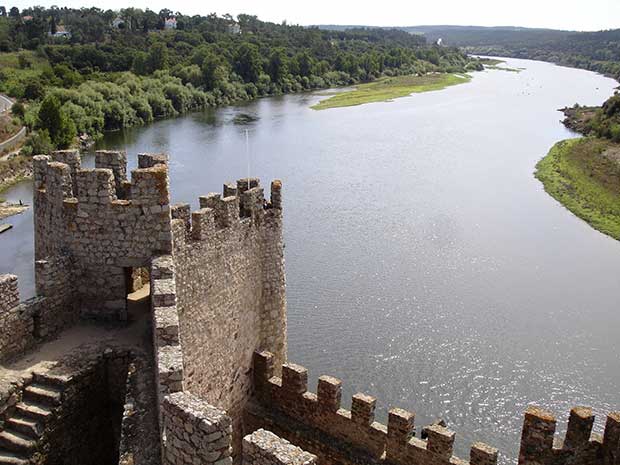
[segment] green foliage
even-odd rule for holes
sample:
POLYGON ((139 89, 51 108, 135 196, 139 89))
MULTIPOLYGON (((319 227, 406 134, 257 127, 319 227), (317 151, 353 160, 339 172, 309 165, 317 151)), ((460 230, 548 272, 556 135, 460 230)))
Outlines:
POLYGON ((25 108, 22 102, 17 102, 12 105, 11 109, 11 113, 15 116, 19 118, 23 118, 25 114, 25 108))
POLYGON ((70 146, 77 134, 76 126, 73 120, 61 108, 60 101, 53 95, 49 95, 43 101, 39 110, 37 128, 47 131, 52 142, 57 148, 66 148, 70 146))
POLYGON ((257 46, 250 43, 244 43, 237 49, 233 63, 233 70, 246 82, 257 82, 259 76, 262 70, 262 60, 257 46))
POLYGON ((546 191, 574 214, 586 221, 598 230, 620 240, 620 165, 617 160, 620 155, 620 146, 614 145, 608 141, 594 138, 585 138, 559 142, 551 150, 537 165, 536 177, 542 182, 546 191))
POLYGON ((265 96, 343 85, 359 84, 384 76, 392 77, 439 72, 464 72, 471 60, 463 53, 453 48, 427 46, 423 37, 396 30, 360 28, 343 31, 332 31, 264 22, 253 16, 239 15, 236 22, 230 15, 186 16, 176 12, 177 30, 163 30, 164 20, 174 14, 166 9, 158 13, 131 8, 112 10, 31 7, 20 13, 34 18, 30 21, 23 22, 19 13, 0 18, 0 49, 11 53, 0 53, 0 91, 29 102, 22 120, 30 128, 47 127, 53 144, 65 145, 73 131, 97 138, 105 131, 149 122, 156 118, 167 117, 209 106, 223 105, 265 96), (71 33, 71 39, 59 41, 48 36, 48 31, 62 27, 71 33), (59 101, 60 109, 50 108, 50 95, 59 101), (118 28, 111 25, 117 16, 124 22, 118 28), (39 113, 47 119, 42 122, 39 113))
POLYGON ((148 56, 146 60, 146 69, 149 74, 159 70, 167 69, 169 65, 168 50, 165 44, 160 42, 157 42, 151 46, 148 56))
POLYGON ((363 84, 359 86, 353 91, 339 93, 327 99, 321 101, 311 108, 318 110, 333 108, 360 105, 375 102, 389 101, 396 98, 403 97, 416 93, 439 90, 449 86, 470 82, 470 76, 465 76, 445 74, 440 75, 420 76, 401 76, 394 78, 384 78, 371 83, 363 84))
POLYGON ((47 130, 40 130, 30 134, 26 140, 20 152, 24 155, 29 155, 50 154, 55 148, 47 130))
POLYGON ((25 54, 22 53, 18 55, 19 68, 23 69, 30 68, 32 64, 28 58, 25 54))

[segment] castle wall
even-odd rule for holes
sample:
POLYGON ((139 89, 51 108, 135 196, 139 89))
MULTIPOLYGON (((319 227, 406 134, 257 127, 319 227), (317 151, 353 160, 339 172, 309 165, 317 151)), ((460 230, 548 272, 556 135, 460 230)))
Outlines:
POLYGON ((271 203, 267 204, 257 180, 251 179, 248 186, 248 180, 239 181, 236 186, 225 186, 224 198, 216 194, 200 198, 201 209, 190 215, 188 206, 181 205, 173 208, 173 256, 175 270, 176 292, 184 366, 184 389, 227 411, 234 423, 236 457, 241 444, 241 413, 252 392, 251 368, 253 351, 264 349, 273 350, 279 360, 283 361, 286 353, 286 307, 284 293, 284 279, 281 202, 279 181, 272 184, 271 203))
POLYGON ((268 431, 260 429, 244 437, 243 442, 243 465, 314 465, 317 457, 309 453, 268 431))
POLYGON ((169 184, 167 167, 160 157, 142 154, 140 168, 133 171, 131 184, 126 179, 126 154, 119 152, 101 152, 96 155, 96 169, 80 169, 79 154, 74 151, 65 151, 46 156, 34 156, 34 177, 35 255, 38 260, 48 260, 60 256, 70 257, 74 272, 81 279, 75 289, 75 295, 83 315, 111 319, 126 319, 127 272, 132 268, 149 266, 152 257, 165 253, 170 253, 172 244, 169 202, 169 184))
POLYGON ((0 361, 12 358, 22 354, 38 342, 55 336, 61 331, 75 322, 78 316, 78 312, 73 300, 72 270, 65 256, 60 256, 50 261, 43 260, 35 262, 35 272, 37 284, 37 297, 21 302, 18 287, 18 277, 13 275, 0 275, 0 361))
POLYGON ((595 418, 590 408, 582 407, 573 408, 570 413, 567 431, 563 439, 555 440, 556 419, 551 413, 531 405, 526 411, 523 426, 519 459, 519 465, 620 465, 620 411, 608 415, 603 436, 592 434, 592 429, 595 418))
MULTIPOLYGON (((365 394, 353 395, 351 411, 341 408, 341 380, 328 376, 320 376, 316 394, 307 390, 307 369, 293 364, 282 365, 282 377, 275 377, 274 359, 271 354, 264 352, 255 354, 254 373, 256 401, 248 405, 245 414, 245 423, 247 431, 264 428, 316 455, 320 465, 346 465, 391 463, 397 465, 436 465, 467 464, 468 462, 453 456, 455 433, 437 424, 427 428, 428 440, 414 438, 414 414, 400 409, 390 409, 388 427, 373 420, 377 400, 365 394)), ((481 443, 476 443, 471 447, 470 465, 493 465, 497 463, 498 450, 481 443)))
MULTIPOLYGON (((429 439, 423 440, 414 436, 414 414, 398 408, 390 409, 387 427, 374 421, 375 398, 362 394, 353 395, 351 412, 341 408, 341 381, 329 376, 319 377, 317 394, 307 391, 307 370, 299 365, 285 364, 282 368, 282 377, 275 376, 274 358, 267 352, 255 354, 254 373, 256 398, 246 408, 244 419, 247 431, 265 428, 316 455, 320 465, 344 464, 443 465, 455 464, 494 465, 498 459, 498 451, 483 443, 474 443, 470 450, 469 462, 453 456, 455 433, 436 424, 425 428, 429 439)), ((523 465, 620 465, 620 411, 607 415, 605 433, 601 436, 591 433, 595 419, 590 408, 578 407, 571 410, 566 436, 562 438, 555 438, 556 421, 553 414, 531 405, 525 413, 518 464, 523 465)))
POLYGON ((231 453, 232 429, 230 417, 223 411, 188 393, 177 393, 166 397, 163 406, 163 417, 166 441, 163 459, 163 465, 232 465, 231 453))

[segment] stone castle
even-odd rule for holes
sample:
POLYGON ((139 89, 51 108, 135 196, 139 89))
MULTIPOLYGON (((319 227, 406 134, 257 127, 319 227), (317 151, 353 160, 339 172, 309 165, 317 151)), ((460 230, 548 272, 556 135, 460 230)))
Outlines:
MULTIPOLYGON (((0 276, 0 417, 0 464, 101 465, 201 465, 310 465, 491 465, 502 462, 496 449, 483 443, 472 444, 468 459, 453 456, 455 433, 437 422, 416 434, 413 413, 397 408, 390 409, 386 426, 374 420, 376 399, 361 393, 353 396, 350 411, 341 405, 341 380, 321 375, 315 393, 308 390, 308 370, 287 361, 286 310, 281 182, 271 182, 269 200, 256 178, 223 185, 223 193, 199 197, 200 209, 192 212, 188 204, 171 205, 167 161, 164 155, 139 154, 138 167, 127 177, 126 156, 123 152, 98 151, 95 169, 83 169, 77 151, 61 151, 34 158, 35 298, 20 302, 16 276, 0 276), (142 291, 140 306, 129 298, 142 291)), ((620 412, 608 415, 603 437, 592 433, 594 417, 590 408, 573 408, 564 440, 555 438, 556 420, 552 414, 532 406, 525 413, 518 464, 528 465, 620 465, 620 412)))

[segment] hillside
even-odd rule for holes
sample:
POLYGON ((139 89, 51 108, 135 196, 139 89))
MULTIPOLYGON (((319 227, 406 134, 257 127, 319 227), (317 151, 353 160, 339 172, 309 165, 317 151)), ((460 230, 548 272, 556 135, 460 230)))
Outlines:
POLYGON ((456 48, 428 46, 424 37, 395 29, 368 28, 334 31, 265 22, 254 16, 188 16, 166 9, 156 12, 132 8, 113 10, 34 7, 22 10, 0 8, 0 91, 20 101, 23 123, 31 129, 39 129, 41 138, 27 142, 27 151, 40 152, 52 145, 59 148, 69 146, 78 134, 98 138, 104 131, 119 129, 203 108, 250 100, 264 96, 369 82, 381 77, 461 72, 481 68, 481 64, 456 48))
MULTIPOLYGON (((439 25, 436 26, 406 26, 397 28, 417 36, 424 36, 429 43, 436 43, 440 38, 442 45, 460 47, 471 53, 476 54, 531 59, 552 62, 563 65, 596 71, 620 79, 620 29, 594 32, 584 32, 527 28, 510 26, 494 27, 439 25)), ((336 30, 347 30, 353 26, 326 25, 321 28, 336 30)))

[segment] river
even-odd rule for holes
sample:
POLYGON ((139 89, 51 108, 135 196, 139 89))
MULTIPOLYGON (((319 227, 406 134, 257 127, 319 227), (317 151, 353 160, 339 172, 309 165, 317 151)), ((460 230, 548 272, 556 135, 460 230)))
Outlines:
MULTIPOLYGON (((620 364, 620 310, 620 243, 592 229, 547 195, 533 174, 536 163, 556 141, 576 136, 562 126, 558 108, 576 103, 598 105, 614 92, 615 81, 593 73, 538 62, 508 59, 507 66, 525 69, 520 73, 493 71, 474 73, 471 83, 384 103, 316 112, 308 108, 322 97, 317 93, 262 99, 246 105, 197 113, 106 136, 100 148, 127 150, 132 168, 138 151, 168 152, 174 201, 190 201, 196 208, 198 195, 220 190, 223 182, 248 175, 244 132, 249 130, 250 174, 261 178, 266 186, 275 177, 284 182, 289 358, 309 368, 312 390, 319 374, 331 374, 344 380, 344 404, 358 390, 378 397, 378 419, 385 421, 387 408, 397 406, 415 411, 418 428, 440 417, 457 433, 457 453, 467 459, 470 442, 482 440, 501 449, 503 463, 515 462, 523 412, 528 403, 537 403, 557 414, 562 432, 571 405, 590 405, 598 415, 595 430, 601 431, 605 413, 619 408, 620 364), (234 123, 239 113, 256 119, 244 125, 234 123)), ((32 294, 32 217, 31 212, 9 219, 16 226, 0 238, 0 272, 19 273, 24 297, 32 294)), ((23 183, 6 194, 12 200, 31 198, 30 183, 23 183)))

